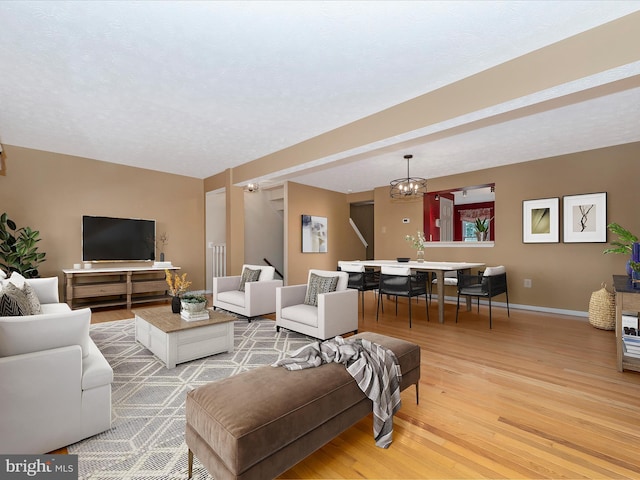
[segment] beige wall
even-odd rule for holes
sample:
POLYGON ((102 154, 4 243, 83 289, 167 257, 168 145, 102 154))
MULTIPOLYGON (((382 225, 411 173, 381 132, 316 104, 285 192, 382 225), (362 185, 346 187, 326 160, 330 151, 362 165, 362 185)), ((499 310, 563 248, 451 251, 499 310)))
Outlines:
POLYGON ((5 212, 20 226, 27 226, 40 231, 39 251, 46 252, 46 260, 40 268, 40 276, 58 276, 62 285, 62 270, 81 262, 81 222, 82 214, 155 219, 158 234, 166 231, 169 241, 165 249, 166 258, 182 269, 193 282, 192 290, 205 289, 204 198, 204 185, 203 180, 75 157, 6 145, 7 176, 0 176, 0 211, 5 212))
MULTIPOLYGON (((618 223, 640 236, 640 218, 637 205, 637 186, 640 175, 640 143, 630 144, 534 161, 429 180, 429 192, 496 182, 496 240, 494 248, 427 248, 426 253, 427 260, 484 262, 488 265, 504 264, 508 270, 511 303, 587 312, 591 292, 599 289, 602 281, 611 286, 611 274, 624 274, 627 258, 621 255, 602 255, 606 243, 553 244, 523 244, 522 239, 522 200, 558 197, 562 206, 562 196, 586 193, 607 192, 607 221, 618 223), (524 278, 532 279, 532 288, 523 288, 524 278)), ((387 186, 375 190, 376 218, 376 258, 394 258, 398 256, 415 256, 415 252, 407 245, 403 238, 406 231, 411 230, 400 222, 403 217, 411 217, 411 227, 421 213, 421 203, 404 207, 390 201, 387 186)), ((609 241, 615 239, 609 234, 609 241)))
POLYGON ((285 251, 285 278, 288 285, 306 283, 309 269, 336 270, 338 260, 361 258, 365 258, 365 249, 349 223, 349 205, 345 194, 288 182, 285 189, 285 218, 286 225, 285 240, 286 244, 285 251), (302 241, 301 218, 303 214, 327 217, 328 249, 327 253, 302 253, 302 241))
MULTIPOLYGON (((491 265, 504 264, 509 268, 511 303, 585 312, 588 308, 589 295, 604 282, 611 283, 611 274, 624 272, 625 257, 618 255, 602 255, 605 244, 522 244, 522 200, 595 192, 608 192, 608 222, 618 222, 635 233, 640 234, 640 216, 637 212, 637 179, 640 175, 640 142, 429 180, 429 191, 496 182, 496 242, 494 248, 427 248, 427 258, 434 260, 477 261, 491 265), (522 285, 525 278, 533 279, 533 288, 525 289, 522 285)), ((81 261, 80 221, 83 214, 92 214, 156 219, 158 232, 168 233, 167 258, 187 272, 195 290, 205 289, 204 184, 202 180, 6 145, 8 175, 0 178, 0 210, 7 213, 21 226, 29 226, 41 232, 40 250, 47 253, 47 260, 40 269, 43 276, 55 275, 81 261)), ((286 190, 285 274, 289 285, 304 282, 309 268, 335 269, 339 260, 364 258, 364 249, 349 224, 349 201, 356 197, 288 182, 286 190), (301 214, 327 216, 330 250, 325 254, 301 254, 301 214)), ((374 190, 375 210, 374 218, 376 258, 391 258, 416 255, 404 239, 404 235, 413 234, 422 227, 422 203, 390 202, 387 185, 374 190), (402 218, 410 218, 410 224, 402 224, 402 218)))

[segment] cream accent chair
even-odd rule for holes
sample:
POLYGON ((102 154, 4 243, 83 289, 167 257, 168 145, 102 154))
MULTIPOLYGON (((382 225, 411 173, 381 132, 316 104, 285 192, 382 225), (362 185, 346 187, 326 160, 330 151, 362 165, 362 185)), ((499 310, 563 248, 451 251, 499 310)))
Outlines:
POLYGON ((283 286, 282 280, 274 280, 275 268, 270 266, 244 264, 242 269, 248 268, 254 270, 260 269, 261 271, 258 281, 245 283, 245 291, 239 291, 242 275, 235 276, 213 277, 213 309, 219 308, 247 317, 248 321, 258 316, 272 313, 276 311, 276 288, 283 286))
POLYGON ((42 313, 25 316, 0 317, 0 451, 4 454, 43 454, 69 445, 109 429, 111 425, 111 386, 114 371, 89 336, 91 310, 87 308, 72 311, 68 305, 58 301, 58 277, 25 280, 34 290, 40 302, 42 313))
POLYGON ((340 335, 351 332, 357 333, 358 325, 358 291, 348 288, 349 275, 347 272, 316 270, 309 270, 307 284, 279 287, 276 292, 276 330, 283 328, 319 339, 324 340, 340 335), (317 306, 304 304, 310 278, 312 274, 325 277, 338 277, 336 291, 318 294, 317 306))

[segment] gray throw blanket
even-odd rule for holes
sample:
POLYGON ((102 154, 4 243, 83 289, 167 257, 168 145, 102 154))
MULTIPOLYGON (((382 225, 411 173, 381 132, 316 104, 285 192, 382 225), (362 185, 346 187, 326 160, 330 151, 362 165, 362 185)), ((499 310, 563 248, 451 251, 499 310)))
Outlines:
POLYGON ((374 420, 373 425, 374 438, 378 447, 387 448, 392 443, 393 416, 399 409, 401 405, 400 386, 402 376, 399 364, 395 355, 392 351, 382 346, 363 339, 346 340, 338 335, 334 339, 309 344, 291 353, 289 357, 280 360, 271 366, 283 366, 289 370, 300 370, 319 366, 324 363, 342 363, 356 381, 359 387, 373 403, 374 420))

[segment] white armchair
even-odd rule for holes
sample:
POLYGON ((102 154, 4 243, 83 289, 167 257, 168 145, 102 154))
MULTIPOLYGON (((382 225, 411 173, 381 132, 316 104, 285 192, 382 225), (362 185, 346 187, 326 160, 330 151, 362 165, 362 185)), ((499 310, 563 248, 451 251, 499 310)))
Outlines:
POLYGON ((275 312, 276 306, 276 289, 284 284, 281 280, 274 280, 275 267, 269 266, 244 264, 243 271, 246 281, 249 271, 261 270, 258 279, 242 282, 242 276, 213 277, 213 309, 219 308, 247 317, 249 321, 254 317, 275 312))
POLYGON ((348 272, 316 270, 310 270, 307 284, 288 286, 278 288, 276 294, 276 328, 278 332, 280 327, 322 340, 330 338, 350 332, 358 333, 358 307, 357 303, 358 291, 353 289, 347 289, 349 278, 348 272), (325 278, 338 278, 333 291, 327 291, 323 293, 324 289, 311 283, 313 274, 325 278), (313 290, 317 293, 317 305, 313 305, 313 290))

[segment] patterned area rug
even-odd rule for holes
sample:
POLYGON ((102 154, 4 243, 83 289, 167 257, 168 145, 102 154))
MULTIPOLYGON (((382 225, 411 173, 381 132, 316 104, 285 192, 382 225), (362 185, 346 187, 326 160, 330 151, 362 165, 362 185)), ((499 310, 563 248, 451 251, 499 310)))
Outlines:
MULTIPOLYGON (((185 420, 185 393, 198 386, 279 360, 289 352, 309 343, 309 338, 283 329, 277 334, 273 321, 264 319, 251 321, 239 320, 235 322, 235 351, 181 364, 170 370, 149 351, 135 341, 134 319, 92 325, 90 335, 114 370, 114 381, 112 385, 112 429, 68 447, 69 454, 78 454, 79 479, 129 479, 162 480, 187 477, 187 448, 184 442, 185 420)), ((193 478, 199 480, 211 478, 195 458, 193 478)))

